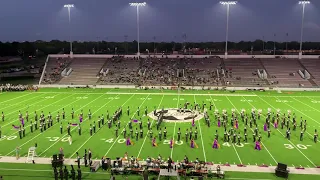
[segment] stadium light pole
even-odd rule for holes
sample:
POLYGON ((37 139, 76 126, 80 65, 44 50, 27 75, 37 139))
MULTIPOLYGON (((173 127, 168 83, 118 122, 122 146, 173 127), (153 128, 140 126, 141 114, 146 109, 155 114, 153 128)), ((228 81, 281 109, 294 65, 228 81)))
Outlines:
POLYGON ((237 3, 237 1, 220 1, 220 4, 228 6, 227 7, 227 18, 226 33, 226 37, 225 52, 225 59, 227 59, 228 51, 228 39, 229 23, 229 17, 230 9, 230 5, 236 5, 237 3))
POLYGON ((146 2, 141 2, 143 3, 129 3, 130 6, 136 7, 137 11, 137 38, 138 48, 138 52, 137 53, 139 59, 140 53, 140 43, 139 45, 140 41, 140 36, 139 21, 139 7, 142 6, 140 7, 146 6, 146 2))
MULTIPOLYGON (((67 8, 68 10, 69 25, 70 27, 71 25, 71 8, 75 7, 74 6, 74 4, 66 4, 65 3, 64 8, 67 8)), ((70 47, 70 57, 74 56, 73 55, 72 46, 71 33, 71 29, 69 26, 69 33, 70 47)))
POLYGON ((303 31, 304 22, 305 6, 308 4, 310 4, 310 1, 299 1, 299 4, 302 5, 302 19, 301 28, 300 43, 299 59, 303 58, 302 57, 302 47, 303 31))

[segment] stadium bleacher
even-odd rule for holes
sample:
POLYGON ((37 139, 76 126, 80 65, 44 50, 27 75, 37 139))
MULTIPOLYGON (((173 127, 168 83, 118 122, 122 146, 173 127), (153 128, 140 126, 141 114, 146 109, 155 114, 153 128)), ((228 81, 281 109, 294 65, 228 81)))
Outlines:
POLYGON ((72 59, 74 60, 70 63, 69 68, 72 68, 72 73, 68 76, 62 78, 59 82, 59 84, 70 85, 70 84, 79 85, 96 84, 96 83, 98 79, 97 77, 99 72, 101 68, 104 64, 106 60, 107 59, 102 59, 98 58, 94 59, 82 58, 78 58, 76 59, 72 59))

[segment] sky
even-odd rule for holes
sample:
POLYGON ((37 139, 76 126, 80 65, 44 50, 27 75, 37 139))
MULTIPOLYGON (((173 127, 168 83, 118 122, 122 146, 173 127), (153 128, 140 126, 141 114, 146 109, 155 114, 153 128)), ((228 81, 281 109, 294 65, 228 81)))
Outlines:
MULTIPOLYGON (((126 35, 129 42, 137 39, 137 9, 128 5, 131 0, 0 0, 0 41, 30 41, 59 39, 57 40, 92 41, 100 40, 113 41, 124 41, 126 35), (71 11, 71 21, 69 25, 68 10, 62 6, 69 3, 75 6, 71 11)), ((225 41, 227 16, 227 7, 220 4, 218 0, 145 0, 147 6, 139 8, 140 22, 140 41, 173 41, 180 42, 184 41, 183 34, 186 34, 186 41, 199 42, 203 41, 210 42, 225 41)), ((298 0, 239 0, 237 4, 230 7, 229 30, 229 41, 248 41, 259 39, 282 42, 287 41, 300 41, 302 13, 302 5, 298 5, 298 0)), ((303 41, 320 41, 320 0, 311 0, 311 4, 307 5, 305 9, 304 32, 303 41)), ((140 0, 132 2, 145 2, 140 0)))

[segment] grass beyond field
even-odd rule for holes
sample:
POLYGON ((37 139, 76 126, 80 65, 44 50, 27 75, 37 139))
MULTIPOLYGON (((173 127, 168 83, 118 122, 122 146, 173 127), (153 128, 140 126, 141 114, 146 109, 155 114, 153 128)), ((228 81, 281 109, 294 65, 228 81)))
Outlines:
MULTIPOLYGON (((15 156, 15 148, 19 145, 21 156, 27 156, 28 148, 38 143, 37 154, 41 157, 49 157, 58 153, 60 147, 64 148, 65 158, 76 158, 76 151, 82 156, 85 149, 92 149, 93 157, 99 159, 103 156, 114 158, 123 156, 126 151, 130 156, 139 157, 144 160, 148 156, 156 157, 160 154, 164 157, 172 156, 175 161, 182 161, 185 155, 191 160, 198 158, 207 162, 252 165, 275 165, 280 162, 293 166, 313 167, 320 166, 320 144, 313 142, 314 129, 320 130, 320 123, 318 119, 320 112, 320 94, 316 92, 284 92, 280 94, 273 92, 250 92, 240 91, 233 93, 226 91, 206 91, 186 90, 180 92, 168 90, 164 91, 152 90, 89 89, 43 89, 38 92, 17 92, 0 94, 0 111, 5 113, 5 121, 0 123, 2 134, 0 141, 0 156, 15 156), (185 141, 184 132, 191 127, 191 123, 162 123, 161 128, 167 127, 167 140, 157 141, 158 147, 152 147, 150 138, 147 134, 147 116, 142 116, 146 106, 149 114, 155 108, 176 108, 183 105, 186 101, 199 103, 206 102, 209 111, 209 101, 214 104, 213 110, 209 112, 211 127, 207 127, 203 119, 195 122, 199 133, 197 142, 198 148, 193 149, 185 141), (259 122, 259 130, 262 136, 262 143, 263 147, 261 151, 254 150, 251 128, 248 129, 248 143, 243 142, 239 145, 228 143, 223 144, 223 128, 218 128, 213 113, 216 108, 221 112, 225 108, 230 114, 232 108, 239 112, 244 108, 249 114, 252 108, 261 109, 263 114, 259 122), (278 108, 283 114, 290 110, 296 114, 299 125, 301 116, 308 121, 307 130, 304 135, 303 141, 299 140, 300 128, 292 132, 291 141, 284 138, 286 129, 277 129, 271 128, 271 137, 267 139, 267 133, 262 130, 268 108, 275 112, 278 108), (131 119, 139 119, 142 118, 144 129, 144 136, 137 141, 133 138, 134 146, 126 146, 124 136, 120 133, 131 119), (121 126, 118 137, 115 136, 114 126, 110 129, 106 125, 98 129, 98 116, 105 115, 109 110, 110 116, 119 106, 123 106, 123 115, 121 119, 121 126), (31 119, 34 123, 34 111, 37 111, 39 116, 42 110, 46 116, 51 112, 54 122, 54 126, 41 133, 39 129, 31 134, 29 126, 31 119), (66 129, 68 122, 78 123, 78 115, 82 109, 85 116, 82 126, 82 135, 78 136, 78 127, 71 127, 73 143, 69 146, 66 129), (26 137, 19 139, 18 131, 13 129, 11 125, 20 125, 18 114, 19 109, 24 116, 27 110, 29 114, 29 122, 26 122, 26 137), (60 134, 60 127, 55 118, 58 112, 62 112, 63 107, 66 111, 66 119, 63 123, 64 134, 60 134), (169 139, 172 137, 177 140, 178 127, 182 130, 182 141, 176 143, 173 149, 169 148, 169 139), (211 148, 216 129, 218 131, 221 148, 217 150, 211 148), (89 128, 94 120, 98 131, 90 137, 89 128), (76 116, 73 121, 70 117, 71 108, 74 108, 76 116), (89 108, 93 114, 92 120, 88 120, 87 115, 89 108), (128 117, 126 112, 128 105, 131 109, 128 117), (140 106, 140 117, 138 117, 136 111, 140 106)), ((244 124, 239 120, 239 131, 243 139, 244 124)), ((155 128, 156 123, 152 123, 153 135, 159 135, 155 128)), ((134 133, 138 125, 133 123, 134 133)), ((127 135, 129 130, 127 126, 127 135)))
MULTIPOLYGON (((5 180, 9 179, 12 180, 34 180, 53 179, 53 172, 50 165, 25 164, 0 163, 0 175, 2 175, 5 180)), ((274 175, 274 173, 263 173, 241 172, 227 172, 225 178, 231 180, 279 180, 284 178, 279 178, 274 175)), ((82 172, 82 179, 91 179, 100 180, 110 179, 110 171, 100 171, 93 173, 88 171, 88 169, 84 169, 82 172)), ((314 175, 308 175, 290 174, 289 177, 290 180, 315 180, 320 176, 314 175)), ((144 179, 138 175, 131 175, 127 176, 121 175, 117 175, 115 179, 138 180, 144 179)), ((150 175, 150 179, 156 178, 158 177, 154 175, 150 175)), ((162 177, 161 180, 167 180, 167 177, 162 177)), ((169 178, 172 179, 177 179, 175 178, 169 178)))

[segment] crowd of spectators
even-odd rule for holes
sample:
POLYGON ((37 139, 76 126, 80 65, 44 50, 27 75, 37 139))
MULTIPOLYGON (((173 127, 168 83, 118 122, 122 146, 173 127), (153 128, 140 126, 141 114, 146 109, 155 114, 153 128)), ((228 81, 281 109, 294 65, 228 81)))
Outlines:
POLYGON ((138 72, 140 60, 136 58, 115 57, 109 60, 108 59, 103 69, 103 73, 100 73, 100 83, 103 84, 139 84, 139 77, 138 72))
POLYGON ((37 86, 27 85, 20 85, 22 84, 16 85, 11 84, 7 83, 9 84, 1 84, 0 89, 1 92, 10 91, 18 91, 33 90, 38 90, 38 87, 37 86))
POLYGON ((150 57, 144 59, 142 58, 138 59, 130 58, 116 57, 107 62, 100 75, 100 84, 108 84, 112 83, 119 84, 151 85, 160 85, 169 86, 186 85, 190 86, 197 85, 221 85, 223 77, 221 69, 221 60, 217 58, 206 59, 179 59, 157 58, 150 57))
POLYGON ((42 83, 49 84, 55 83, 61 79, 61 72, 70 64, 71 60, 70 58, 55 58, 53 59, 49 59, 45 72, 42 83))

